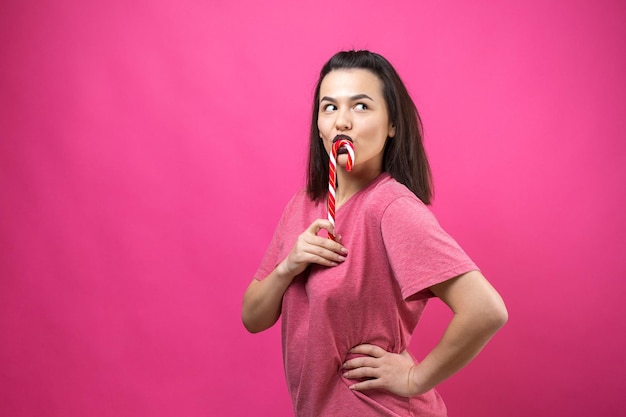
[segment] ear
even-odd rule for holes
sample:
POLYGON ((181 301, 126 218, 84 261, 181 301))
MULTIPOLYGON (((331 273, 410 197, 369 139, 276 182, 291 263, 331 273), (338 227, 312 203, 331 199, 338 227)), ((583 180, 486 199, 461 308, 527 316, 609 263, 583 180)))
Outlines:
POLYGON ((391 138, 395 137, 396 131, 395 125, 392 123, 390 123, 388 131, 388 137, 391 138))

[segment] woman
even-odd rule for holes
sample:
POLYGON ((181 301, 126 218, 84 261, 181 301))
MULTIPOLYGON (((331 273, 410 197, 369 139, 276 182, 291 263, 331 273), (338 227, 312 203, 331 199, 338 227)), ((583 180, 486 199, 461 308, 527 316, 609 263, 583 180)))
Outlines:
POLYGON ((434 387, 472 360, 507 319, 507 311, 501 298, 455 241, 443 231, 427 207, 431 197, 430 169, 423 146, 420 120, 416 109, 405 87, 391 64, 380 55, 365 50, 336 53, 322 69, 315 93, 311 129, 307 187, 295 195, 286 207, 262 263, 244 295, 242 313, 243 323, 251 333, 268 329, 282 316, 282 336, 285 373, 296 416, 446 416, 446 408, 434 387), (421 362, 416 361, 406 349, 429 297, 438 297, 455 312, 440 342, 421 362), (354 144, 355 162, 352 172, 346 171, 347 154, 337 156, 336 229, 326 218, 326 201, 329 153, 333 142, 339 139, 348 139, 354 144), (333 241, 320 233, 322 229, 337 236, 333 241))

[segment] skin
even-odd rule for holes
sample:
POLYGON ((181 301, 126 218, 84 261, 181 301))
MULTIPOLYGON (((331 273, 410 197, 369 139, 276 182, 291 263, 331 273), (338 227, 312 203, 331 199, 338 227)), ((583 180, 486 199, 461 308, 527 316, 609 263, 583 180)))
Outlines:
MULTIPOLYGON (((455 313, 440 342, 421 362, 417 362, 406 350, 398 354, 386 351, 378 346, 366 344, 356 346, 349 352, 367 355, 344 362, 345 377, 357 381, 349 388, 359 391, 382 389, 401 396, 410 397, 426 392, 459 370, 475 357, 508 318, 507 310, 500 296, 479 271, 472 271, 429 288, 455 313)), ((339 155, 337 159, 338 186, 336 196, 337 208, 382 172, 383 149, 387 140, 394 140, 395 128, 389 119, 386 104, 382 94, 382 84, 375 74, 363 69, 333 70, 322 81, 320 88, 320 111, 318 115, 318 126, 324 146, 330 152, 332 141, 338 134, 347 135, 353 140, 356 157, 354 169, 349 173, 345 171, 346 155, 339 155)), ((342 245, 340 235, 335 242, 317 234, 323 229, 335 234, 333 227, 326 219, 316 219, 299 237, 287 257, 262 281, 253 278, 243 297, 242 322, 251 333, 260 332, 272 326, 280 316, 283 295, 294 278, 312 263, 332 267, 346 260, 349 250, 342 245)))
POLYGON ((336 191, 336 208, 340 206, 354 194, 374 179, 382 172, 384 147, 387 140, 395 135, 395 128, 389 119, 381 81, 372 72, 362 69, 332 71, 322 81, 320 88, 320 111, 318 115, 318 127, 326 152, 330 153, 333 139, 338 135, 347 135, 353 140, 355 155, 354 169, 348 174, 345 169, 347 155, 337 155, 337 175, 339 186, 336 191))

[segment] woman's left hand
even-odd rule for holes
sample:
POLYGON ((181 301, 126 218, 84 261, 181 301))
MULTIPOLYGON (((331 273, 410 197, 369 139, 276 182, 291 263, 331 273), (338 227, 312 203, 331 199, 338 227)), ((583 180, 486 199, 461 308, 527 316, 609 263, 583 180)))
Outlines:
POLYGON ((350 386, 351 390, 362 391, 373 389, 382 389, 403 397, 410 397, 418 394, 419 390, 414 385, 412 374, 415 370, 416 365, 412 357, 406 350, 399 354, 388 352, 378 346, 369 344, 362 344, 351 349, 348 353, 368 355, 347 360, 342 366, 346 371, 343 376, 348 379, 359 379, 366 378, 366 380, 350 386))

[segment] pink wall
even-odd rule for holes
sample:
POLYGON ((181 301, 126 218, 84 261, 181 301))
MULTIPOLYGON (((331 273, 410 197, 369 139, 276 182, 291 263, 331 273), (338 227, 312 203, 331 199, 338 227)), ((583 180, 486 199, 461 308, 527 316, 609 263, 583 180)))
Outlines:
MULTIPOLYGON (((0 8, 0 416, 288 416, 291 412, 282 370, 278 328, 259 335, 247 335, 239 320, 241 296, 261 258, 286 199, 302 184, 311 94, 319 66, 336 50, 353 47, 377 50, 394 62, 412 92, 423 116, 437 190, 434 208, 440 220, 476 260, 507 301, 511 320, 475 362, 440 387, 453 416, 613 416, 623 411, 625 321, 620 307, 626 295, 625 163, 626 99, 626 10, 619 1, 438 2, 434 1, 350 2, 322 1, 303 6, 291 1, 52 1, 4 0, 0 8)), ((412 346, 419 356, 434 344, 450 313, 434 301, 412 346)))

